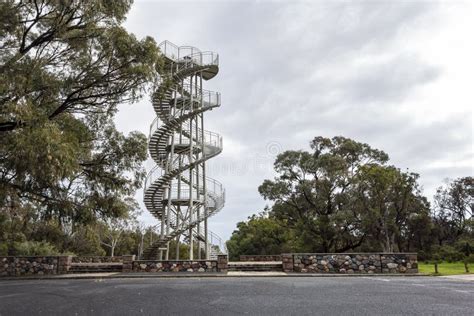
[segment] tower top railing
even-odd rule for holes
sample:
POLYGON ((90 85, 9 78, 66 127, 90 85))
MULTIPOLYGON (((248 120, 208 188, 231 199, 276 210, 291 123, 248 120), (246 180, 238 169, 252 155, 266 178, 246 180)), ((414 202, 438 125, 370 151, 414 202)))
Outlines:
POLYGON ((159 44, 160 51, 168 58, 176 62, 183 62, 187 63, 191 62, 198 65, 202 66, 207 65, 219 65, 219 56, 216 52, 207 51, 201 52, 198 48, 190 46, 178 46, 166 40, 159 44))

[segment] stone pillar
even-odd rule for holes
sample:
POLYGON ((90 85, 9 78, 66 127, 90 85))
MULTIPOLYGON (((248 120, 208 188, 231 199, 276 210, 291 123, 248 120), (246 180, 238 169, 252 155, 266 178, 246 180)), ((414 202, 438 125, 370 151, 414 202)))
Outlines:
POLYGON ((406 266, 407 268, 406 272, 409 273, 418 273, 418 266, 417 255, 416 253, 412 253, 407 255, 407 262, 406 266))
POLYGON ((228 270, 228 259, 227 255, 218 255, 217 258, 218 262, 217 267, 217 271, 220 272, 227 272, 228 270))
POLYGON ((281 254, 282 262, 283 272, 293 272, 293 268, 294 264, 293 259, 293 255, 291 254, 281 254))
POLYGON ((133 263, 135 260, 135 255, 123 255, 122 258, 123 265, 122 266, 122 272, 133 272, 133 263))
POLYGON ((71 267, 72 263, 72 256, 58 256, 58 260, 57 273, 60 274, 67 274, 71 267))

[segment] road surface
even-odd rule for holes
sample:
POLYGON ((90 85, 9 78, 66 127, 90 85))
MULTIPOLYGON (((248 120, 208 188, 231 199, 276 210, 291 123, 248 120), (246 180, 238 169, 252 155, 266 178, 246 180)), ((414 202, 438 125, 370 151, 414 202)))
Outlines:
POLYGON ((422 277, 307 277, 228 278, 217 278, 119 279, 89 280, 26 280, 0 281, 0 315, 167 315, 171 314, 188 315, 237 315, 241 314, 258 315, 402 315, 474 315, 474 282, 446 278, 422 277))

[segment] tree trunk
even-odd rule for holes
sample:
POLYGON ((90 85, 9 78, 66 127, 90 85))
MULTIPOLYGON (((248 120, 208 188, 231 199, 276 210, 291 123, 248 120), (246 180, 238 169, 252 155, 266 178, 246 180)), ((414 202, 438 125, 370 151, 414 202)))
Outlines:
POLYGON ((380 207, 383 208, 382 215, 382 226, 384 237, 385 237, 384 244, 383 249, 384 247, 384 252, 392 252, 391 235, 390 237, 389 230, 387 224, 387 218, 388 216, 387 211, 385 207, 380 207))
POLYGON ((142 232, 141 237, 139 248, 138 255, 139 255, 139 259, 141 259, 143 254, 144 240, 144 235, 142 232))
POLYGON ((469 266, 468 262, 464 262, 465 272, 467 273, 471 272, 469 270, 469 266))
POLYGON ((391 238, 387 235, 383 236, 385 237, 383 241, 381 242, 382 244, 383 251, 388 253, 392 252, 391 244, 390 239, 391 238))
POLYGON ((15 209, 15 204, 12 196, 10 206, 10 228, 8 234, 8 238, 7 255, 10 256, 14 256, 16 255, 15 246, 14 248, 15 238, 14 233, 15 229, 14 225, 15 209))
POLYGON ((435 262, 434 265, 435 270, 435 274, 436 274, 440 273, 438 271, 438 262, 435 262))

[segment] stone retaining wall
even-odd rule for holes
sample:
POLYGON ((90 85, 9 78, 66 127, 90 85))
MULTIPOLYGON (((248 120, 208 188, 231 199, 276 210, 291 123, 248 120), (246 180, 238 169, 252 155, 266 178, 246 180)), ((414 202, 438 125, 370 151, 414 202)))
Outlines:
POLYGON ((275 261, 282 261, 282 259, 281 255, 240 255, 239 257, 239 261, 268 261, 266 262, 275 261))
POLYGON ((227 272, 227 256, 218 256, 218 260, 147 260, 132 260, 131 271, 126 272, 227 272))
POLYGON ((194 260, 172 261, 142 260, 138 260, 133 262, 133 272, 217 272, 217 260, 194 260))
POLYGON ((218 272, 227 272, 228 270, 228 256, 226 255, 218 255, 217 258, 218 268, 218 272))
POLYGON ((381 254, 380 257, 382 265, 382 273, 418 273, 418 269, 417 254, 415 253, 410 253, 406 254, 402 253, 395 253, 391 254, 381 254))
POLYGON ((61 272, 60 266, 64 261, 61 257, 55 256, 33 256, 15 257, 8 256, 4 257, 0 257, 0 276, 17 276, 40 275, 50 275, 57 274, 61 272))
MULTIPOLYGON (((17 276, 40 275, 67 274, 74 263, 110 263, 122 262, 122 272, 228 272, 228 257, 220 254, 216 260, 182 260, 178 261, 136 260, 134 255, 129 255, 114 258, 106 257, 96 257, 48 256, 0 257, 0 277, 17 276)), ((418 273, 417 253, 346 253, 342 254, 328 253, 290 253, 279 256, 241 256, 241 261, 273 261, 277 258, 281 259, 284 272, 323 273, 418 273)))
POLYGON ((69 273, 74 264, 93 264, 112 263, 116 264, 121 263, 126 256, 112 257, 100 257, 90 256, 92 257, 82 256, 77 257, 69 256, 21 256, 17 257, 9 256, 0 256, 0 277, 24 276, 35 275, 44 275, 65 274, 69 273))
POLYGON ((417 257, 416 253, 347 253, 339 254, 317 253, 306 253, 302 254, 282 254, 283 268, 284 272, 321 273, 365 273, 369 274, 376 273, 418 273, 417 257))

